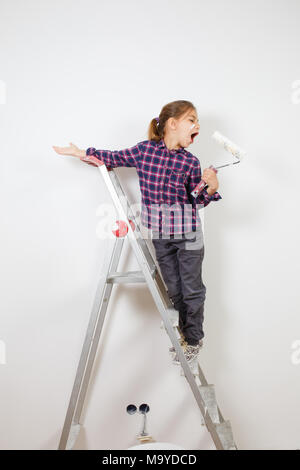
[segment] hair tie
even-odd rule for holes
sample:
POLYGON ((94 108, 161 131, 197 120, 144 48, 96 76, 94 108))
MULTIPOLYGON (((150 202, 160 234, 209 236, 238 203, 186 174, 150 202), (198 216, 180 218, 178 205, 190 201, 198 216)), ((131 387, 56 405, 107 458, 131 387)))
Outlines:
POLYGON ((158 126, 159 122, 159 117, 154 118, 156 119, 157 123, 158 126))

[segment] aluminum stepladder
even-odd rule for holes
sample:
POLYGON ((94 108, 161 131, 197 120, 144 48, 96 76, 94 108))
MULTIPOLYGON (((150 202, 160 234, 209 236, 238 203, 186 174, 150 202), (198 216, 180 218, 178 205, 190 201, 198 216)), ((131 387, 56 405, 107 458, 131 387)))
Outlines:
POLYGON ((128 231, 126 235, 135 254, 141 271, 116 272, 125 237, 116 237, 110 247, 110 252, 106 253, 106 260, 99 280, 76 374, 60 440, 58 450, 73 449, 81 427, 80 420, 98 346, 113 285, 117 283, 135 283, 146 282, 162 319, 162 327, 164 327, 179 358, 181 366, 181 372, 187 380, 202 415, 202 422, 210 433, 215 446, 217 450, 237 450, 229 421, 224 419, 217 404, 214 385, 208 383, 197 360, 192 364, 188 364, 185 358, 179 341, 180 335, 178 324, 178 313, 174 308, 168 295, 167 289, 154 259, 141 233, 135 217, 117 176, 113 169, 108 170, 104 164, 98 168, 110 194, 119 219, 127 224, 128 231), (134 225, 134 230, 131 225, 132 221, 134 225))

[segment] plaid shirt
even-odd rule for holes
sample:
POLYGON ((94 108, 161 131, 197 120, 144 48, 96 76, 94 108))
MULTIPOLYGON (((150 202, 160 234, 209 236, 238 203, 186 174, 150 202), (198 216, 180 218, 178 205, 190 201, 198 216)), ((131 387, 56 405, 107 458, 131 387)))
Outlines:
POLYGON ((136 168, 138 174, 142 200, 141 209, 141 223, 149 229, 169 234, 179 234, 196 230, 201 224, 198 209, 206 206, 212 201, 223 199, 217 191, 211 197, 205 189, 195 199, 190 193, 201 180, 201 169, 199 159, 183 148, 170 150, 166 146, 162 138, 158 143, 153 140, 147 140, 139 142, 133 147, 118 151, 100 150, 90 147, 86 151, 86 155, 92 155, 103 161, 106 166, 112 168, 123 166, 136 168))

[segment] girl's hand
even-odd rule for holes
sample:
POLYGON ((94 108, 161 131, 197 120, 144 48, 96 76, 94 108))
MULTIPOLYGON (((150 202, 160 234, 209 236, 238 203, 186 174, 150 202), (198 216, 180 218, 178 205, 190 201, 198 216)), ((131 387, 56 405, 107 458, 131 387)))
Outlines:
POLYGON ((87 156, 85 150, 82 150, 72 143, 71 144, 70 142, 69 147, 62 147, 52 146, 55 151, 59 154, 72 156, 80 158, 82 161, 90 165, 98 167, 104 164, 103 163, 102 161, 93 156, 87 156))
POLYGON ((77 157, 82 157, 86 155, 86 153, 85 151, 80 149, 75 145, 73 143, 69 143, 69 147, 64 147, 52 146, 55 151, 59 154, 63 155, 67 155, 77 157))
POLYGON ((206 189, 210 189, 213 191, 217 191, 219 184, 217 177, 217 176, 214 170, 208 168, 203 171, 202 179, 208 184, 208 188, 206 189))

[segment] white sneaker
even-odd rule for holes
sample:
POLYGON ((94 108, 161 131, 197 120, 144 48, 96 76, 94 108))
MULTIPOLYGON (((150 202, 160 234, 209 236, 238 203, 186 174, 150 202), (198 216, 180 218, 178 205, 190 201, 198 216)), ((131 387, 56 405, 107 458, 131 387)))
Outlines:
MULTIPOLYGON (((204 341, 200 340, 198 345, 193 346, 186 343, 183 347, 183 351, 185 358, 189 364, 190 363, 193 362, 198 356, 199 353, 202 346, 203 346, 203 342, 204 341)), ((181 364, 177 355, 177 353, 173 361, 176 364, 181 364)))

